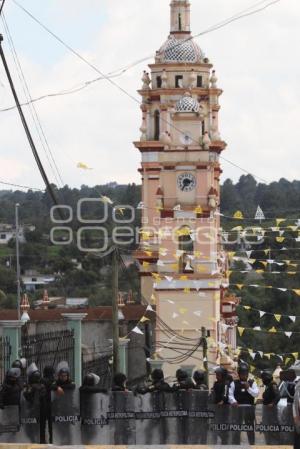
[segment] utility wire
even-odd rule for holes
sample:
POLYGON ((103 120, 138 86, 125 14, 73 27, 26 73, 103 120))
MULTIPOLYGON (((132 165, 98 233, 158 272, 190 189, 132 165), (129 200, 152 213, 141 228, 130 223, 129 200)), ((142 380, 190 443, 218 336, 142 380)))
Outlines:
POLYGON ((6 0, 2 0, 2 3, 0 9, 0 17, 1 15, 4 7, 5 1, 6 0))
POLYGON ((2 17, 3 24, 8 38, 9 44, 16 67, 17 71, 24 94, 30 106, 29 110, 34 124, 40 141, 51 169, 58 184, 64 185, 62 178, 56 163, 40 120, 36 110, 34 106, 27 82, 14 44, 4 13, 3 12, 2 17))
MULTIPOLYGON (((58 205, 58 203, 54 192, 48 178, 41 161, 33 140, 27 123, 22 109, 20 105, 19 99, 16 91, 14 85, 4 53, 2 46, 3 37, 4 36, 0 35, 0 56, 2 60, 4 67, 11 89, 14 98, 18 108, 19 115, 30 146, 35 160, 39 169, 41 175, 43 179, 54 205, 58 205)), ((65 219, 60 209, 58 210, 61 219, 65 219)))
MULTIPOLYGON (((28 15, 37 23, 58 41, 73 54, 90 67, 98 73, 115 87, 128 97, 139 104, 140 104, 140 101, 114 81, 102 72, 101 70, 79 53, 52 31, 31 13, 21 5, 15 0, 12 1, 28 15)), ((240 15, 234 16, 225 22, 218 25, 196 35, 190 37, 185 40, 189 40, 194 38, 216 30, 223 27, 232 22, 251 15, 258 13, 262 11, 281 0, 275 0, 256 10, 240 15)), ((265 184, 269 182, 258 176, 254 175, 247 170, 243 168, 237 164, 231 162, 231 161, 220 156, 224 160, 247 174, 251 174, 258 179, 262 180, 265 184)), ((165 122, 178 131, 182 133, 182 131, 177 129, 174 125, 165 120, 165 122)), ((261 4, 262 2, 257 3, 261 4)))
MULTIPOLYGON (((105 77, 103 76, 97 78, 92 80, 87 81, 81 86, 55 93, 43 95, 32 100, 32 102, 40 101, 46 98, 68 95, 79 92, 80 91, 99 81, 109 78, 113 78, 120 77, 130 69, 156 56, 154 55, 149 55, 123 67, 114 71, 108 73, 105 77)), ((204 35, 212 32, 222 26, 223 27, 228 24, 235 20, 242 18, 241 14, 263 3, 266 3, 267 0, 263 0, 248 8, 212 26, 206 30, 195 35, 187 38, 172 47, 173 49, 180 45, 184 42, 204 35)), ((21 5, 16 2, 14 3, 20 8, 41 26, 49 33, 51 31, 46 27, 27 10, 21 5)), ((4 112, 9 111, 15 108, 15 106, 11 106, 11 107, 0 109, 0 112, 4 112)), ((257 13, 261 11, 270 5, 270 4, 258 10, 251 12, 251 14, 257 13)), ((30 103, 24 103, 21 105, 27 105, 30 103)), ((52 31, 50 34, 53 36, 52 31)), ((277 2, 282 0, 276 0, 277 2)))
POLYGON ((12 183, 7 182, 0 180, 0 184, 6 185, 8 186, 21 188, 31 190, 37 191, 44 192, 44 190, 38 188, 26 186, 12 183))

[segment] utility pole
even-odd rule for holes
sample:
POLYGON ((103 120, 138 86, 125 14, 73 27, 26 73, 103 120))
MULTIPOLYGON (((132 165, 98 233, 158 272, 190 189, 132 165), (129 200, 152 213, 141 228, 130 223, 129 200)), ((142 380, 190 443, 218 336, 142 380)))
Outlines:
POLYGON ((118 373, 120 368, 119 347, 119 327, 118 304, 118 289, 119 291, 118 284, 118 252, 116 246, 112 253, 112 316, 113 338, 113 360, 114 374, 118 373))
POLYGON ((208 386, 209 379, 208 378, 208 352, 207 335, 207 331, 205 327, 202 327, 201 330, 201 335, 202 333, 201 340, 203 351, 203 364, 205 372, 205 381, 208 386))
POLYGON ((16 238, 16 257, 17 285, 17 308, 18 320, 20 320, 20 311, 21 295, 21 291, 20 270, 19 249, 19 209, 20 205, 17 203, 15 206, 15 218, 16 238))

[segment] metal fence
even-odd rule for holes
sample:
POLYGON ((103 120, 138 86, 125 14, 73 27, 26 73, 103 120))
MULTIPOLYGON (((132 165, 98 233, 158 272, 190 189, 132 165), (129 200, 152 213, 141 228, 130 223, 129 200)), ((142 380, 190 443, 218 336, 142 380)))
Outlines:
POLYGON ((42 372, 45 366, 52 366, 55 368, 59 362, 64 361, 68 362, 70 369, 71 376, 74 377, 74 334, 73 330, 65 330, 63 331, 59 331, 42 334, 30 335, 23 335, 22 338, 21 347, 22 357, 26 358, 28 366, 29 365, 34 362, 42 372))
POLYGON ((107 388, 107 389, 111 387, 112 377, 112 370, 110 362, 112 355, 106 355, 90 360, 85 360, 85 358, 83 355, 82 362, 82 377, 89 373, 93 373, 99 375, 100 379, 99 385, 103 388, 107 388))
POLYGON ((6 337, 0 337, 0 385, 3 381, 5 376, 5 374, 9 367, 11 352, 11 347, 9 339, 6 337))

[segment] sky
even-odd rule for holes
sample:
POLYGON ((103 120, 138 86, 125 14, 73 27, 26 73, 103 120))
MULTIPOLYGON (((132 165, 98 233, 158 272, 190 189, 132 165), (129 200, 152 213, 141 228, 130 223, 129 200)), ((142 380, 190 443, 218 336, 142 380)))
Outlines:
MULTIPOLYGON (((103 79, 74 94, 48 98, 36 103, 35 107, 63 183, 72 186, 103 184, 113 181, 120 183, 140 182, 139 173, 140 155, 131 142, 139 139, 141 119, 137 89, 141 88, 141 74, 169 34, 169 0, 42 0, 16 0, 103 73, 108 74, 146 57, 148 60, 128 70, 121 76, 113 79, 120 89, 103 79), (91 170, 77 169, 78 161, 86 164, 91 170), (130 94, 125 95, 121 88, 130 94)), ((272 182, 284 177, 289 180, 300 179, 300 160, 298 156, 300 137, 300 59, 297 52, 300 39, 300 0, 281 0, 258 14, 244 18, 225 27, 197 38, 198 43, 217 71, 218 85, 224 92, 221 98, 220 128, 222 137, 229 145, 223 155, 228 162, 222 159, 223 179, 230 178, 236 181, 247 171, 256 176, 258 181, 272 182)), ((70 52, 29 17, 11 0, 6 0, 5 15, 32 98, 80 87, 87 81, 97 78, 99 74, 70 52)), ((0 181, 40 188, 44 187, 16 111, 1 111, 14 103, 2 65, 0 67, 0 181)), ((197 34, 255 4, 270 3, 256 0, 192 0, 192 33, 197 34)), ((27 107, 23 108, 50 181, 57 183, 49 154, 43 148, 27 107)), ((25 99, 2 22, 0 22, 1 31, 4 35, 3 46, 21 102, 25 99)))

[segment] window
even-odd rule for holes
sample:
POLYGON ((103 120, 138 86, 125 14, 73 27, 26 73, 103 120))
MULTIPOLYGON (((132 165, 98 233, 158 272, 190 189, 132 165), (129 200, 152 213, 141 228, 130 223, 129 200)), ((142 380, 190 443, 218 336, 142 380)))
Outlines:
POLYGON ((180 32, 182 29, 182 22, 181 13, 179 13, 178 16, 178 28, 180 32))
POLYGON ((181 75, 176 75, 175 78, 175 87, 178 88, 182 88, 183 86, 183 76, 181 75))
POLYGON ((32 280, 32 282, 37 282, 37 278, 33 277, 32 280))
POLYGON ((203 80, 202 76, 198 75, 197 78, 197 87, 202 87, 203 85, 203 80))
POLYGON ((161 76, 157 76, 156 80, 157 84, 157 88, 161 88, 162 84, 162 80, 161 76))
POLYGON ((204 137, 205 131, 205 121, 203 121, 202 124, 202 134, 204 137))
POLYGON ((6 238, 6 234, 1 234, 0 237, 1 240, 5 240, 6 238))
POLYGON ((157 109, 154 113, 154 140, 158 141, 160 136, 160 113, 157 109))

